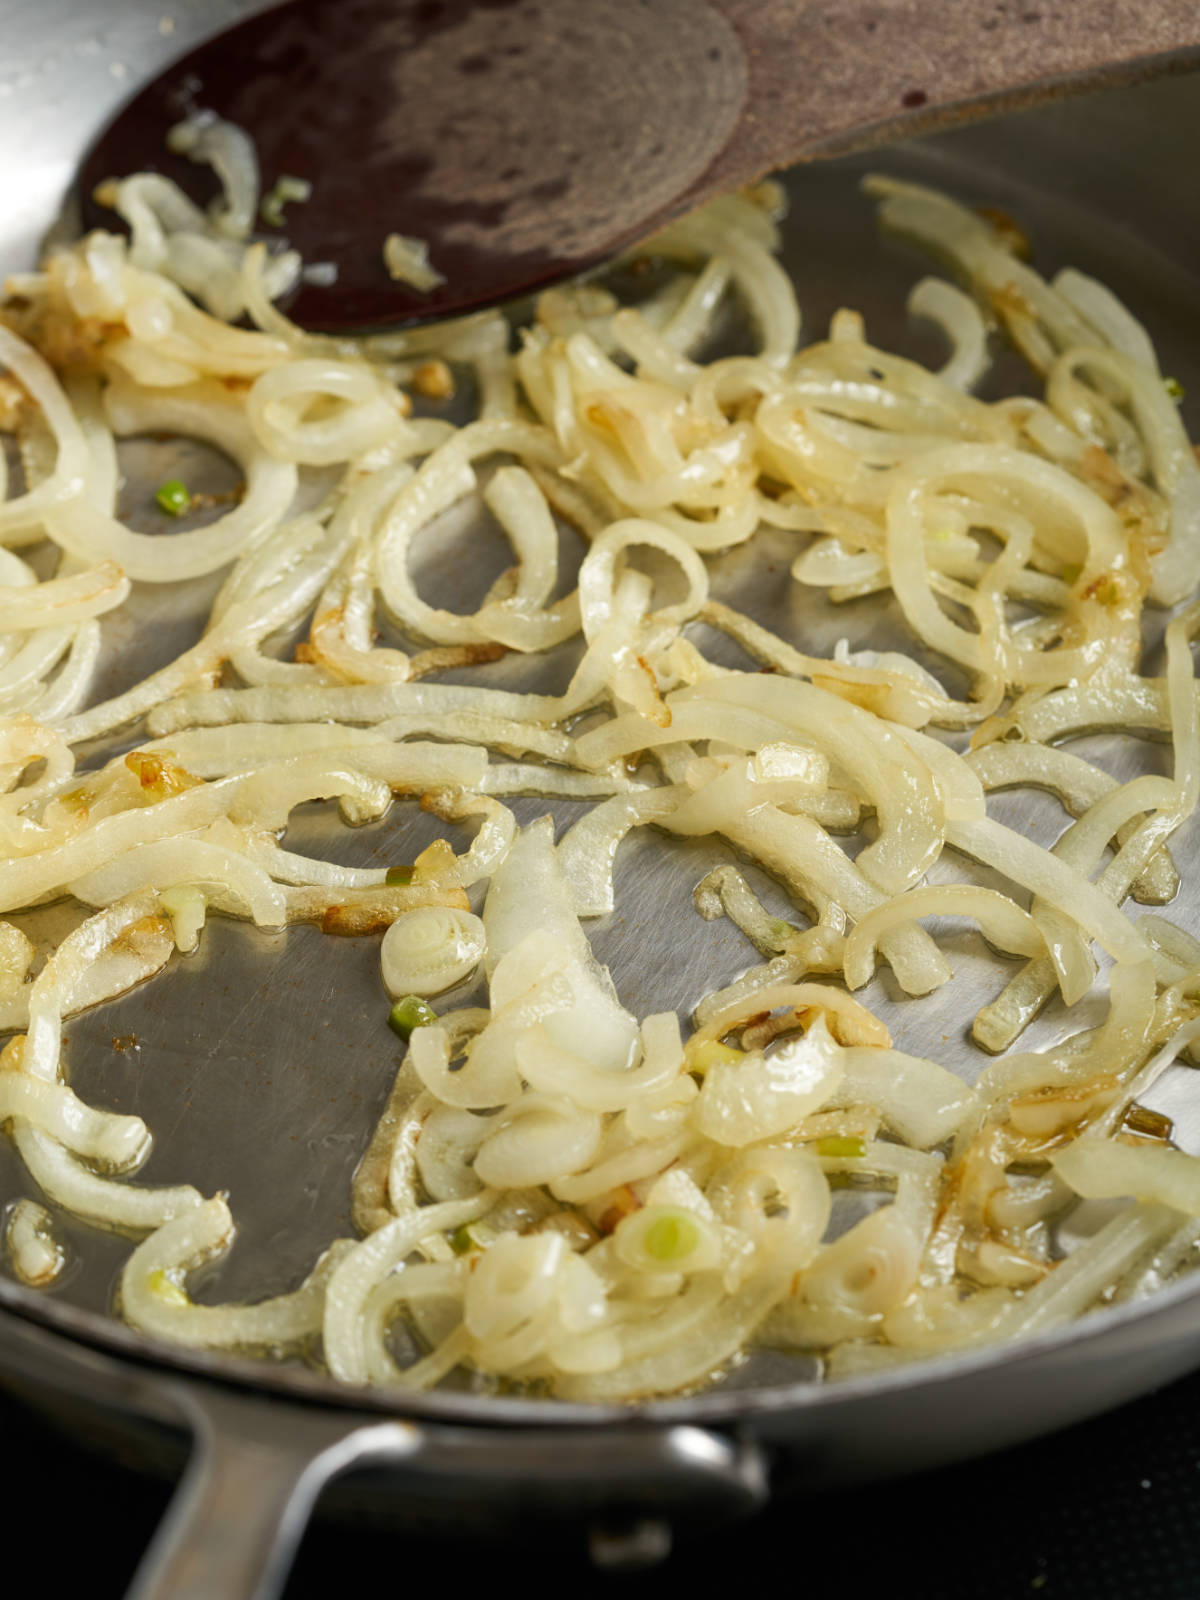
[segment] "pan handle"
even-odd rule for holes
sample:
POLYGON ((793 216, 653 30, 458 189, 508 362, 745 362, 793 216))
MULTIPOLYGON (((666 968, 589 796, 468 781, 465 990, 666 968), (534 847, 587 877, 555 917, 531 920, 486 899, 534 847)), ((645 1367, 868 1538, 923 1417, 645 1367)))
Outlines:
POLYGON ((365 1455, 401 1459, 416 1448, 415 1431, 400 1421, 363 1426, 360 1419, 333 1412, 300 1410, 223 1391, 173 1384, 170 1397, 193 1434, 192 1454, 171 1503, 137 1570, 126 1600, 272 1600, 280 1593, 317 1498, 324 1485, 365 1455))
POLYGON ((394 1483, 396 1503, 458 1520, 487 1507, 489 1526, 547 1515, 576 1520, 588 1536, 593 1559, 603 1566, 645 1566, 669 1553, 673 1528, 689 1523, 705 1526, 746 1516, 766 1503, 769 1491, 766 1461, 757 1445, 693 1425, 562 1428, 486 1428, 395 1420, 372 1422, 351 1413, 280 1403, 223 1388, 178 1383, 171 1397, 194 1432, 194 1452, 173 1500, 135 1576, 126 1600, 277 1600, 317 1498, 327 1483, 354 1467, 385 1467, 394 1483))

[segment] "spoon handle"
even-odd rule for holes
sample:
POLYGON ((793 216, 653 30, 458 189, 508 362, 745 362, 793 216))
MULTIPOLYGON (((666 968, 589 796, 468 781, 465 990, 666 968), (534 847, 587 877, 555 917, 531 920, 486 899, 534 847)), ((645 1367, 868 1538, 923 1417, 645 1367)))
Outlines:
POLYGON ((1068 92, 1126 82, 1200 64, 1200 6, 1186 0, 951 0, 711 0, 739 35, 748 68, 747 92, 739 127, 694 190, 697 200, 799 159, 844 153, 942 127, 980 113, 1013 110, 1068 92))

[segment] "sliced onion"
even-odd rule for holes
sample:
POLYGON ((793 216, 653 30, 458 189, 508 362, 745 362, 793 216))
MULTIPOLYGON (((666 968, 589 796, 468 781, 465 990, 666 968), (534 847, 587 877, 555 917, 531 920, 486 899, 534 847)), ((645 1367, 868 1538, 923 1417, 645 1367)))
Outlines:
POLYGON ((892 1050, 852 1047, 842 1051, 842 1080, 828 1103, 843 1106, 869 1105, 879 1108, 891 1128, 908 1144, 928 1150, 950 1137, 969 1116, 976 1102, 975 1093, 955 1074, 933 1062, 892 1050))
POLYGON ((136 1233, 147 1232, 202 1202, 199 1192, 190 1185, 144 1187, 99 1176, 51 1136, 23 1122, 14 1126, 14 1140, 27 1168, 48 1198, 76 1216, 125 1231, 136 1233))
POLYGON ((125 1171, 137 1166, 149 1150, 150 1134, 142 1118, 97 1110, 81 1102, 66 1085, 43 1081, 18 1070, 0 1071, 0 1119, 15 1117, 54 1138, 67 1149, 114 1171, 125 1171))
POLYGON ((44 1207, 29 1199, 20 1199, 11 1207, 5 1228, 5 1238, 15 1274, 24 1283, 33 1288, 44 1288, 58 1276, 66 1262, 66 1252, 56 1236, 51 1215, 44 1207))
POLYGON ((460 982, 472 973, 483 958, 486 942, 482 920, 468 912, 440 906, 429 906, 402 913, 386 931, 380 951, 384 985, 395 999, 407 994, 433 996, 460 982))
POLYGON ((801 1293, 813 1305, 841 1308, 870 1315, 884 1314, 905 1302, 916 1283, 924 1240, 893 1205, 872 1212, 824 1248, 802 1278, 801 1293))
POLYGON ((810 1112, 823 1105, 836 1090, 842 1076, 841 1052, 821 1018, 806 1033, 777 1044, 770 1052, 753 1051, 736 1061, 717 1061, 708 1068, 696 1109, 696 1125, 716 1143, 739 1148, 758 1141, 776 1138, 794 1128, 810 1112))
POLYGON ((323 1257, 300 1290, 250 1305, 197 1305, 190 1300, 182 1284, 188 1272, 225 1251, 233 1240, 234 1226, 225 1198, 219 1196, 191 1208, 161 1226, 135 1249, 121 1274, 120 1295, 123 1314, 139 1330, 165 1340, 199 1348, 289 1350, 320 1330, 329 1271, 340 1250, 323 1257))
POLYGON ((856 990, 869 981, 873 970, 876 945, 881 932, 921 915, 969 915, 976 919, 990 941, 1015 954, 1037 956, 1045 950, 1045 940, 1032 918, 999 892, 970 885, 941 885, 919 887, 866 914, 847 938, 845 950, 845 973, 848 986, 856 990))
POLYGON ((362 1313, 371 1291, 402 1264, 426 1236, 458 1228, 486 1212, 491 1197, 485 1192, 477 1198, 425 1207, 410 1216, 394 1219, 354 1246, 337 1263, 326 1286, 323 1320, 324 1353, 331 1372, 344 1382, 363 1384, 369 1379, 362 1313))
POLYGON ((598 1113, 577 1111, 565 1098, 528 1092, 502 1112, 482 1142, 473 1166, 483 1182, 496 1189, 533 1187, 566 1179, 588 1165, 598 1149, 603 1131, 598 1113))
POLYGON ((831 1208, 830 1189, 817 1159, 806 1151, 764 1144, 745 1150, 721 1169, 705 1193, 718 1215, 752 1239, 764 1270, 785 1279, 812 1260, 829 1220, 831 1208))

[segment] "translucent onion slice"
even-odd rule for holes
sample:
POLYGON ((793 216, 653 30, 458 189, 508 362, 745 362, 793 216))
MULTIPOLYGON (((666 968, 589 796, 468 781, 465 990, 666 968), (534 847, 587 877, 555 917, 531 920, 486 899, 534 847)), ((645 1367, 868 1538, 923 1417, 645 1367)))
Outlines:
POLYGON ((464 1258, 444 1263, 417 1263, 377 1285, 370 1295, 364 1310, 365 1358, 371 1384, 408 1388, 420 1388, 438 1380, 468 1355, 468 1342, 459 1320, 461 1313, 462 1281, 470 1265, 464 1258), (398 1364, 390 1348, 389 1329, 403 1307, 419 1327, 436 1318, 439 1327, 448 1322, 453 1330, 430 1354, 405 1367, 398 1364))
POLYGON ((492 1129, 492 1120, 453 1107, 435 1106, 424 1119, 415 1140, 416 1166, 426 1192, 435 1202, 473 1198, 483 1186, 481 1178, 474 1172, 472 1164, 481 1144, 492 1129))
POLYGON ((118 939, 131 934, 143 923, 151 937, 162 931, 154 895, 141 892, 89 918, 65 938, 43 967, 29 992, 29 1028, 20 1056, 21 1071, 50 1084, 59 1076, 63 1012, 90 965, 118 939))
POLYGON ((882 1023, 851 997, 833 986, 819 983, 777 984, 738 999, 712 1016, 687 1042, 685 1057, 689 1068, 706 1044, 721 1039, 753 1017, 786 1008, 797 1023, 823 1015, 833 1037, 841 1044, 857 1044, 890 1047, 891 1039, 882 1023))
POLYGON ((167 890, 179 885, 203 890, 206 900, 220 909, 247 916, 259 926, 280 927, 287 921, 286 897, 263 870, 236 853, 198 838, 169 839, 133 847, 117 860, 71 882, 69 891, 86 904, 104 905, 144 888, 167 890))
POLYGON ((66 1262, 66 1252, 55 1235, 53 1218, 44 1206, 23 1197, 11 1207, 5 1227, 5 1238, 14 1272, 21 1282, 35 1288, 44 1288, 58 1276, 66 1262))
POLYGON ((1017 1300, 992 1328, 993 1336, 1007 1338, 1036 1333, 1060 1326, 1085 1312, 1136 1263, 1179 1226, 1179 1212, 1165 1205, 1152 1203, 1125 1208, 1094 1235, 1077 1246, 1055 1269, 1017 1300))
POLYGON ((593 641, 605 624, 612 620, 618 563, 626 551, 642 546, 656 549, 671 557, 681 570, 686 585, 683 598, 653 612, 653 621, 662 624, 680 624, 695 615, 707 597, 708 585, 707 569, 695 551, 682 539, 656 523, 640 519, 627 519, 614 523, 593 541, 580 569, 579 586, 582 627, 586 640, 593 641))
POLYGON ((418 1027, 410 1037, 409 1057, 422 1084, 442 1103, 467 1110, 482 1110, 509 1103, 522 1089, 514 1058, 515 1040, 528 1024, 528 1014, 523 1012, 514 1018, 499 1018, 476 1012, 477 1035, 462 1066, 453 1069, 450 1037, 445 1027, 418 1027))
MULTIPOLYGON (((1026 785, 1049 789, 1073 816, 1079 817, 1118 787, 1116 780, 1096 766, 1065 749, 1033 744, 1005 742, 987 744, 967 755, 966 760, 987 790, 1026 785)), ((1166 848, 1154 855, 1134 885, 1134 897, 1146 904, 1167 904, 1178 891, 1178 874, 1166 848)), ((1138 819, 1132 819, 1117 830, 1117 841, 1122 844, 1137 831, 1138 819)))
POLYGON ((598 1150, 603 1130, 599 1114, 579 1110, 563 1097, 528 1092, 498 1115, 479 1148, 473 1167, 484 1184, 496 1189, 535 1187, 568 1178, 587 1166, 598 1150))
POLYGON ((473 817, 481 819, 475 838, 467 852, 450 863, 430 872, 425 881, 439 885, 467 888, 494 874, 510 848, 517 829, 516 819, 511 809, 487 795, 461 795, 452 793, 423 796, 422 806, 446 820, 460 821, 473 817))
POLYGON ((464 1324, 471 1336, 472 1360, 484 1370, 517 1371, 544 1355, 555 1366, 564 1361, 566 1371, 597 1371, 617 1365, 620 1347, 614 1337, 599 1330, 606 1313, 604 1285, 586 1262, 570 1252, 561 1233, 547 1233, 527 1238, 505 1235, 487 1249, 469 1278, 464 1295, 464 1324))
POLYGON ((762 1144, 746 1149, 719 1169, 705 1194, 719 1216, 753 1241, 761 1269, 786 1281, 813 1259, 831 1215, 831 1197, 828 1183, 817 1159, 804 1149, 762 1144))
POLYGON ((933 1062, 896 1051, 851 1046, 842 1052, 842 1079, 827 1103, 833 1106, 869 1105, 880 1109, 889 1127, 906 1143, 921 1149, 931 1149, 955 1133, 976 1106, 976 1094, 955 1074, 933 1062))
POLYGON ((1061 1046, 1039 1053, 1011 1054, 987 1067, 977 1080, 978 1093, 991 1104, 1045 1087, 1082 1085, 1097 1079, 1107 1080, 1110 1090, 1115 1080, 1126 1080, 1126 1093, 1152 1066, 1156 1074, 1170 1064, 1189 1041, 1192 1025, 1187 1023, 1135 1078, 1130 1075, 1144 1058, 1156 1017, 1156 983, 1152 962, 1117 965, 1109 975, 1109 1011, 1100 1028, 1068 1037, 1061 1046))
POLYGON ((613 910, 615 903, 613 872, 620 843, 633 828, 664 817, 676 810, 681 794, 673 785, 623 795, 617 795, 593 808, 571 826, 557 847, 563 871, 570 885, 577 914, 581 917, 603 915, 613 910))
POLYGON ((24 1163, 48 1199, 74 1215, 126 1232, 145 1233, 200 1203, 201 1195, 191 1186, 144 1187, 99 1176, 51 1136, 21 1121, 14 1125, 13 1136, 24 1163))
MULTIPOLYGON (((126 992, 140 982, 160 971, 175 949, 172 925, 164 918, 156 917, 133 925, 122 939, 97 955, 78 979, 63 1005, 62 1016, 66 1018, 126 992)), ((28 1028, 30 1015, 29 1008, 32 986, 27 985, 0 998, 0 1030, 15 1031, 28 1028)))
POLYGON ((106 405, 118 434, 133 434, 161 430, 204 438, 240 464, 248 489, 238 505, 205 527, 179 533, 168 540, 132 531, 96 507, 76 499, 49 513, 46 528, 57 542, 80 557, 114 561, 129 578, 152 582, 173 582, 214 572, 244 551, 263 541, 285 516, 295 495, 297 482, 295 466, 273 460, 247 433, 242 410, 229 404, 220 388, 151 392, 153 399, 128 384, 106 392, 106 405))
POLYGON ((1082 1136, 1052 1155, 1053 1167, 1077 1193, 1088 1199, 1105 1199, 1126 1196, 1167 1205, 1186 1216, 1200 1217, 1200 1159, 1178 1150, 1082 1136))
POLYGON ((956 388, 971 390, 991 365, 987 347, 987 328, 977 303, 967 294, 941 279, 927 278, 921 280, 910 293, 907 304, 910 315, 925 317, 938 324, 952 343, 952 353, 938 374, 942 381, 956 388))
POLYGON ((138 753, 169 757, 198 778, 213 779, 258 769, 278 760, 332 750, 352 751, 361 746, 387 742, 390 735, 382 730, 353 728, 322 723, 300 724, 248 723, 219 727, 206 727, 178 732, 166 739, 147 740, 137 746, 138 753))
MULTIPOLYGON (((589 1376, 563 1377, 554 1388, 563 1399, 599 1402, 617 1399, 633 1399, 677 1391, 697 1382, 724 1363, 746 1344, 782 1292, 774 1281, 753 1283, 734 1295, 725 1295, 719 1282, 709 1286, 704 1275, 697 1276, 694 1289, 681 1298, 679 1318, 664 1317, 657 1326, 653 1352, 624 1361, 607 1372, 589 1376)), ((621 1329, 621 1346, 629 1348, 632 1330, 621 1329)))
POLYGON ((1088 932, 1117 960, 1136 962, 1149 959, 1149 947, 1114 904, 1081 874, 1073 871, 1045 850, 997 822, 987 821, 949 823, 947 841, 1018 882, 1086 926, 1088 932))
POLYGON ((39 529, 51 508, 69 502, 82 493, 90 465, 86 442, 73 412, 54 373, 41 356, 7 327, 0 328, 0 362, 15 375, 34 400, 54 437, 57 452, 53 471, 35 486, 0 506, 0 527, 7 536, 22 529, 39 529))
MULTIPOLYGON (((833 905, 852 917, 861 917, 881 903, 885 896, 863 877, 857 866, 814 819, 767 803, 749 810, 746 804, 737 805, 735 792, 724 795, 728 813, 722 820, 721 833, 785 884, 802 907, 833 905)), ((951 970, 932 939, 920 926, 906 925, 885 934, 880 946, 903 988, 911 992, 927 993, 949 979, 951 970)), ((669 827, 672 819, 668 816, 663 823, 669 827)))
POLYGON ((503 1008, 516 1000, 518 992, 558 969, 558 992, 567 983, 571 997, 567 1005, 542 1000, 543 1017, 526 1019, 543 1021, 551 1041, 598 1066, 627 1067, 637 1046, 637 1023, 619 1004, 608 972, 597 964, 575 911, 572 895, 553 843, 553 826, 548 818, 519 832, 491 885, 484 910, 493 1007, 503 1008), (502 975, 500 964, 523 948, 522 966, 510 959, 502 975))
POLYGON ((188 1273, 227 1250, 234 1237, 234 1224, 224 1197, 219 1196, 191 1208, 161 1226, 135 1249, 122 1271, 119 1294, 123 1314, 134 1327, 157 1338, 198 1348, 249 1349, 283 1352, 295 1348, 320 1330, 327 1282, 333 1263, 349 1248, 345 1241, 324 1255, 299 1291, 252 1304, 198 1305, 190 1300, 183 1284, 188 1273))
POLYGON ((521 460, 557 467, 561 453, 551 437, 542 428, 514 420, 497 419, 470 423, 426 457, 413 480, 402 487, 389 508, 376 557, 381 594, 391 613, 422 637, 444 644, 481 643, 487 637, 475 619, 427 605, 418 595, 409 569, 409 551, 419 530, 474 487, 473 460, 506 450, 521 460))
POLYGON ((835 695, 794 680, 750 674, 731 674, 680 692, 669 703, 711 700, 736 706, 743 712, 767 713, 836 762, 850 777, 856 788, 875 802, 879 819, 880 837, 858 856, 858 869, 881 889, 898 892, 917 882, 941 850, 943 809, 928 766, 916 758, 904 741, 877 718, 835 695))
POLYGON ((556 1046, 539 1023, 532 1023, 515 1042, 515 1058, 523 1078, 538 1091, 565 1096, 578 1108, 594 1111, 615 1111, 627 1107, 636 1097, 653 1095, 674 1083, 683 1065, 683 1053, 677 1018, 673 1012, 649 1016, 641 1025, 641 1059, 637 1066, 626 1069, 596 1066, 579 1055, 556 1046))
POLYGON ((707 1070, 695 1112, 696 1124, 701 1132, 718 1143, 739 1148, 761 1140, 776 1138, 794 1128, 804 1117, 824 1104, 837 1089, 842 1076, 841 1052, 821 1017, 805 1033, 776 1044, 771 1050, 746 1053, 740 1060, 717 1060, 707 1070))
POLYGON ((312 465, 331 464, 350 460, 393 436, 401 424, 399 395, 367 368, 347 362, 302 359, 279 365, 257 378, 246 397, 246 417, 264 446, 280 459, 312 465), (311 421, 304 413, 334 399, 341 403, 333 413, 311 421))
POLYGON ((868 982, 873 972, 876 948, 881 932, 923 915, 972 916, 990 941, 1013 953, 1034 957, 1045 951, 1045 941, 1034 920, 1008 897, 996 891, 970 885, 929 885, 913 889, 866 914, 846 939, 844 964, 846 981, 850 989, 858 989, 868 982))
POLYGON ((168 149, 187 156, 193 162, 211 165, 221 181, 224 197, 215 209, 214 225, 231 238, 243 239, 254 225, 258 207, 259 175, 257 152, 249 135, 240 126, 202 111, 172 126, 167 135, 168 149))
POLYGON ((372 724, 407 715, 424 717, 467 712, 486 712, 502 718, 541 724, 555 720, 562 706, 555 697, 520 694, 496 689, 456 684, 410 682, 384 685, 316 685, 301 687, 266 685, 243 689, 225 689, 183 694, 148 717, 148 727, 155 736, 167 736, 185 727, 214 727, 243 722, 305 723, 326 720, 344 724, 372 724))
POLYGON ((1137 1265, 1119 1285, 1114 1298, 1118 1302, 1141 1299, 1158 1290, 1173 1279, 1195 1249, 1200 1237, 1200 1222, 1190 1219, 1168 1236, 1165 1242, 1145 1261, 1137 1265))
MULTIPOLYGON (((432 1095, 422 1090, 395 1117, 384 1171, 381 1198, 384 1204, 384 1213, 375 1225, 380 1226, 394 1219, 413 1215, 426 1198, 421 1192, 420 1174, 416 1159, 416 1148, 428 1119, 438 1107, 432 1095)), ((450 1248, 438 1234, 421 1241, 421 1252, 430 1260, 448 1260, 451 1254, 450 1248)), ((478 1188, 472 1187, 471 1193, 478 1193, 478 1188)))
POLYGON ((486 1191, 476 1198, 423 1207, 413 1215, 395 1219, 352 1247, 336 1265, 326 1286, 323 1323, 324 1356, 331 1372, 343 1382, 362 1384, 370 1380, 364 1336, 363 1311, 373 1288, 402 1265, 425 1237, 455 1229, 486 1213, 492 1198, 486 1191))
POLYGON ((129 581, 114 562, 105 562, 82 573, 54 579, 38 584, 34 590, 0 587, 0 632, 31 631, 53 625, 61 626, 77 623, 112 610, 123 602, 130 590, 129 581))
POLYGON ((644 1130, 638 1142, 598 1162, 587 1170, 575 1176, 556 1179, 547 1186, 555 1198, 572 1205, 585 1205, 626 1186, 661 1175, 680 1157, 693 1140, 687 1132, 671 1132, 657 1138, 644 1130))
POLYGON ((151 1143, 149 1131, 141 1118, 99 1110, 86 1105, 65 1085, 43 1081, 9 1065, 9 1070, 0 1071, 0 1119, 18 1118, 58 1140, 65 1148, 114 1172, 131 1170, 143 1160, 151 1143))
POLYGON ((379 950, 384 984, 394 999, 411 993, 426 997, 438 994, 469 977, 483 958, 486 942, 483 921, 470 912, 442 906, 429 906, 402 913, 387 929, 379 950))
POLYGON ((810 1304, 845 1309, 871 1316, 885 1313, 903 1304, 916 1284, 925 1239, 894 1205, 881 1208, 861 1220, 824 1248, 803 1275, 800 1292, 810 1304))

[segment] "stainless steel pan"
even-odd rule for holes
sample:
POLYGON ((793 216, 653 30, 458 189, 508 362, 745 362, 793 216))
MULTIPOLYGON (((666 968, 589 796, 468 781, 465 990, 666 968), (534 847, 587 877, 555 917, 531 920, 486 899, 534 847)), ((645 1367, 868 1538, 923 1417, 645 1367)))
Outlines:
MULTIPOLYGON (((824 1389, 802 1362, 761 1354, 707 1395, 631 1408, 580 1408, 447 1392, 401 1400, 348 1392, 313 1372, 157 1348, 111 1318, 112 1285, 126 1242, 69 1226, 73 1268, 51 1296, 36 1295, 0 1274, 0 1378, 78 1430, 129 1439, 154 1458, 191 1437, 191 1465, 134 1588, 141 1597, 273 1595, 319 1489, 336 1477, 355 1501, 385 1506, 393 1518, 493 1527, 538 1516, 578 1519, 604 1561, 649 1559, 664 1552, 672 1529, 747 1514, 776 1492, 913 1470, 1030 1438, 1145 1392, 1200 1363, 1200 1280, 1179 1282, 1147 1304, 1099 1313, 1060 1334, 824 1389)), ((72 1076, 83 1095, 145 1115, 157 1141, 146 1176, 229 1190, 242 1235, 213 1292, 223 1298, 270 1293, 294 1283, 320 1246, 348 1230, 349 1179, 388 1089, 397 1058, 368 942, 329 940, 306 928, 276 938, 224 923, 209 930, 203 953, 141 992, 76 1022, 68 1035, 72 1076)), ((1034 235, 1041 265, 1073 261, 1107 280, 1144 318, 1175 376, 1200 395, 1200 217, 1188 180, 1200 129, 1198 81, 1188 78, 1099 95, 792 175, 788 254, 811 331, 841 302, 862 307, 876 341, 937 358, 903 319, 904 291, 923 266, 899 247, 881 248, 855 179, 877 165, 1013 211, 1034 235)), ((250 6, 134 0, 10 0, 0 68, 0 146, 6 202, 0 230, 0 266, 28 265, 88 135, 141 75, 250 6)), ((631 1009, 686 1008, 750 960, 735 929, 696 920, 689 891, 709 862, 708 847, 655 844, 623 854, 616 917, 592 931, 631 1009)), ((919 1007, 896 1007, 882 985, 872 995, 909 1047, 976 1069, 964 1030, 980 997, 997 987, 994 962, 966 937, 956 951, 956 983, 919 1007)), ((884 608, 867 601, 818 626, 788 585, 735 553, 718 564, 718 583, 776 626, 805 629, 813 649, 827 648, 843 633, 877 642, 895 625, 884 608)), ((210 590, 202 583, 136 596, 133 626, 116 631, 105 671, 111 682, 146 670, 199 625, 210 590)), ((317 813, 300 824, 314 843, 357 860, 411 859, 427 823, 398 811, 381 827, 350 835, 317 813)), ((130 514, 177 461, 164 445, 139 440, 125 456, 130 514)), ((472 574, 446 553, 429 556, 424 581, 452 604, 468 580, 485 589, 494 572, 472 574)), ((1185 1145, 1200 1128, 1183 1069, 1164 1089, 1185 1145)), ((0 1204, 31 1187, 7 1144, 0 1145, 0 1204)), ((1037 833, 1046 819, 1026 798, 1009 817, 1037 833)), ((1171 911, 1200 932, 1200 896, 1171 911)), ((1186 877, 1195 829, 1176 846, 1186 877)), ((194 456, 188 475, 222 469, 194 456)), ((1153 746, 1121 759, 1155 763, 1153 746)), ((1047 1038, 1063 1025, 1053 1014, 1040 1025, 1047 1038)))

